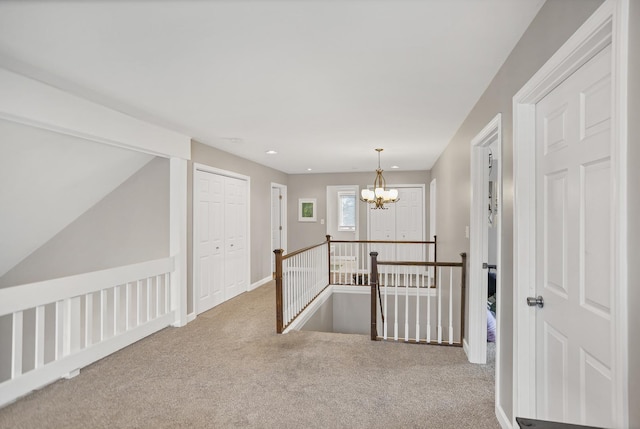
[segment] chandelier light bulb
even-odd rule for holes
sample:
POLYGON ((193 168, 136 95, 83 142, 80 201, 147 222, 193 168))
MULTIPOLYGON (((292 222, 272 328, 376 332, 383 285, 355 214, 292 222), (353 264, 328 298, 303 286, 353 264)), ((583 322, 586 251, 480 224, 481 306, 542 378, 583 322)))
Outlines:
POLYGON ((380 153, 384 150, 380 148, 375 150, 378 152, 378 167, 376 170, 376 175, 373 186, 374 190, 366 189, 362 189, 361 194, 361 201, 372 204, 374 209, 385 209, 384 204, 387 203, 394 203, 398 201, 398 190, 396 189, 386 190, 386 182, 382 174, 383 172, 380 166, 380 153))

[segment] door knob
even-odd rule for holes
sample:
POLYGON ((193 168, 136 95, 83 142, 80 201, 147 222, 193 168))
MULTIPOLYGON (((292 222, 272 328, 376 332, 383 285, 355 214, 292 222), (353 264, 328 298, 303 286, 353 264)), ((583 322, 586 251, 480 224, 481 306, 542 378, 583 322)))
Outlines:
POLYGON ((543 308, 544 304, 544 301, 542 296, 537 296, 539 297, 527 297, 527 305, 532 307, 535 306, 540 307, 538 308, 543 308))

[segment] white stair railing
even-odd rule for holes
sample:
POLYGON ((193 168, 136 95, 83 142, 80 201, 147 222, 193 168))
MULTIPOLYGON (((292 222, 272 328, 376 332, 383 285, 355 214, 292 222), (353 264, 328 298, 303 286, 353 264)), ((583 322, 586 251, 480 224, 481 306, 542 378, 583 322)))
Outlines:
POLYGON ((371 252, 371 293, 372 307, 380 303, 380 315, 372 308, 372 339, 378 339, 420 343, 461 346, 464 335, 464 319, 466 268, 466 254, 461 254, 462 262, 378 261, 377 252, 371 252), (434 267, 438 279, 433 283, 429 270, 424 267, 434 267), (382 327, 382 332, 378 334, 377 325, 382 327))
MULTIPOLYGON (((371 285, 369 275, 371 268, 369 256, 370 252, 377 252, 380 260, 391 261, 397 260, 421 262, 425 261, 428 255, 435 255, 436 242, 434 236, 434 241, 352 241, 330 240, 330 253, 331 257, 330 272, 330 283, 336 285, 371 285)), ((379 269, 379 274, 384 274, 388 268, 382 265, 379 269)), ((386 284, 391 284, 397 279, 392 276, 386 284)), ((422 267, 422 271, 428 271, 429 267, 422 267)), ((433 280, 433 273, 429 276, 433 280)))
POLYGON ((0 337, 0 349, 11 351, 0 355, 0 374, 7 374, 0 381, 0 407, 17 399, 60 378, 76 376, 81 368, 94 362, 171 324, 175 319, 171 304, 171 292, 170 275, 174 268, 172 257, 127 266, 23 285, 0 289, 0 324, 10 324, 11 335, 0 337))
POLYGON ((274 250, 276 260, 275 264, 276 270, 275 276, 276 284, 276 327, 278 333, 282 333, 287 326, 329 285, 329 241, 284 255, 281 248, 274 250))

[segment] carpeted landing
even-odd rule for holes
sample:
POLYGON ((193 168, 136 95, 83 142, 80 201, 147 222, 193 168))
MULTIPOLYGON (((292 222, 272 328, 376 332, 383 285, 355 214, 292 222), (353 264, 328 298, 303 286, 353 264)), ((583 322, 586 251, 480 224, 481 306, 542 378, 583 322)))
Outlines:
POLYGON ((469 365, 462 349, 369 341, 367 336, 308 332, 298 332, 282 335, 275 334, 274 286, 272 282, 201 315, 184 328, 167 328, 84 369, 73 379, 59 381, 0 410, 0 428, 418 428, 500 428, 494 413, 494 386, 493 365, 469 365))

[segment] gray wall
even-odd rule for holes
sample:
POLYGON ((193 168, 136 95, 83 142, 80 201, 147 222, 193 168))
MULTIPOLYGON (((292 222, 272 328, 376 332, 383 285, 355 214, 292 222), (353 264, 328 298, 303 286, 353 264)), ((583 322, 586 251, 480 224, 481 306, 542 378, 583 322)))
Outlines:
POLYGON ((462 251, 469 252, 469 241, 465 236, 465 227, 469 225, 470 211, 470 142, 496 114, 502 113, 503 154, 501 158, 503 163, 503 193, 502 204, 503 238, 502 246, 503 258, 503 293, 500 298, 505 304, 501 316, 501 344, 500 405, 511 421, 512 417, 512 369, 513 333, 512 328, 513 312, 510 304, 513 300, 512 282, 513 274, 513 218, 513 158, 512 135, 512 97, 601 4, 602 0, 555 0, 546 2, 493 80, 465 120, 432 169, 432 177, 437 178, 438 259, 453 259, 462 251))
POLYGON ((369 335, 371 327, 370 322, 370 297, 369 293, 360 293, 338 292, 334 291, 331 295, 304 325, 300 330, 352 334, 369 335))
POLYGON ((628 336, 629 352, 629 428, 640 428, 640 408, 638 404, 640 400, 640 311, 640 266, 639 262, 640 248, 640 193, 638 189, 640 182, 640 120, 640 0, 630 0, 629 57, 628 116, 629 120, 628 133, 628 216, 629 224, 628 237, 629 243, 628 306, 629 328, 628 336))
MULTIPOLYGON (((371 172, 361 173, 303 174, 289 176, 288 199, 288 247, 291 251, 324 241, 326 234, 326 225, 321 225, 320 218, 327 218, 327 206, 326 202, 327 186, 332 185, 359 185, 361 189, 373 184, 375 177, 375 172, 373 168, 371 172), (317 198, 317 222, 298 222, 298 198, 317 198)), ((430 170, 405 172, 399 171, 385 171, 384 176, 388 186, 403 184, 420 184, 425 185, 425 219, 424 232, 428 231, 428 219, 429 183, 431 179, 430 170)), ((359 202, 359 215, 358 224, 360 240, 367 240, 367 209, 364 203, 359 202)))
MULTIPOLYGON (((187 250, 188 284, 188 313, 193 312, 192 246, 193 227, 192 223, 193 191, 193 162, 198 163, 248 176, 251 178, 250 188, 250 208, 251 272, 250 281, 254 283, 267 277, 271 276, 271 260, 274 256, 271 247, 271 182, 288 185, 288 175, 279 171, 236 156, 193 140, 191 149, 192 158, 188 166, 187 250)), ((291 237, 289 232, 289 242, 291 237)))
POLYGON ((350 334, 370 335, 371 326, 370 315, 371 308, 370 297, 370 293, 346 293, 334 292, 333 297, 333 332, 339 333, 350 334))
MULTIPOLYGON (((333 315, 334 298, 335 294, 331 294, 327 300, 319 307, 309 319, 300 329, 301 331, 333 332, 333 323, 334 313, 333 315)), ((0 323, 0 329, 2 326, 0 323)))
POLYGON ((169 164, 166 158, 154 158, 117 188, 88 210, 41 247, 5 274, 0 280, 0 287, 5 287, 73 275, 161 258, 169 256, 169 164))

